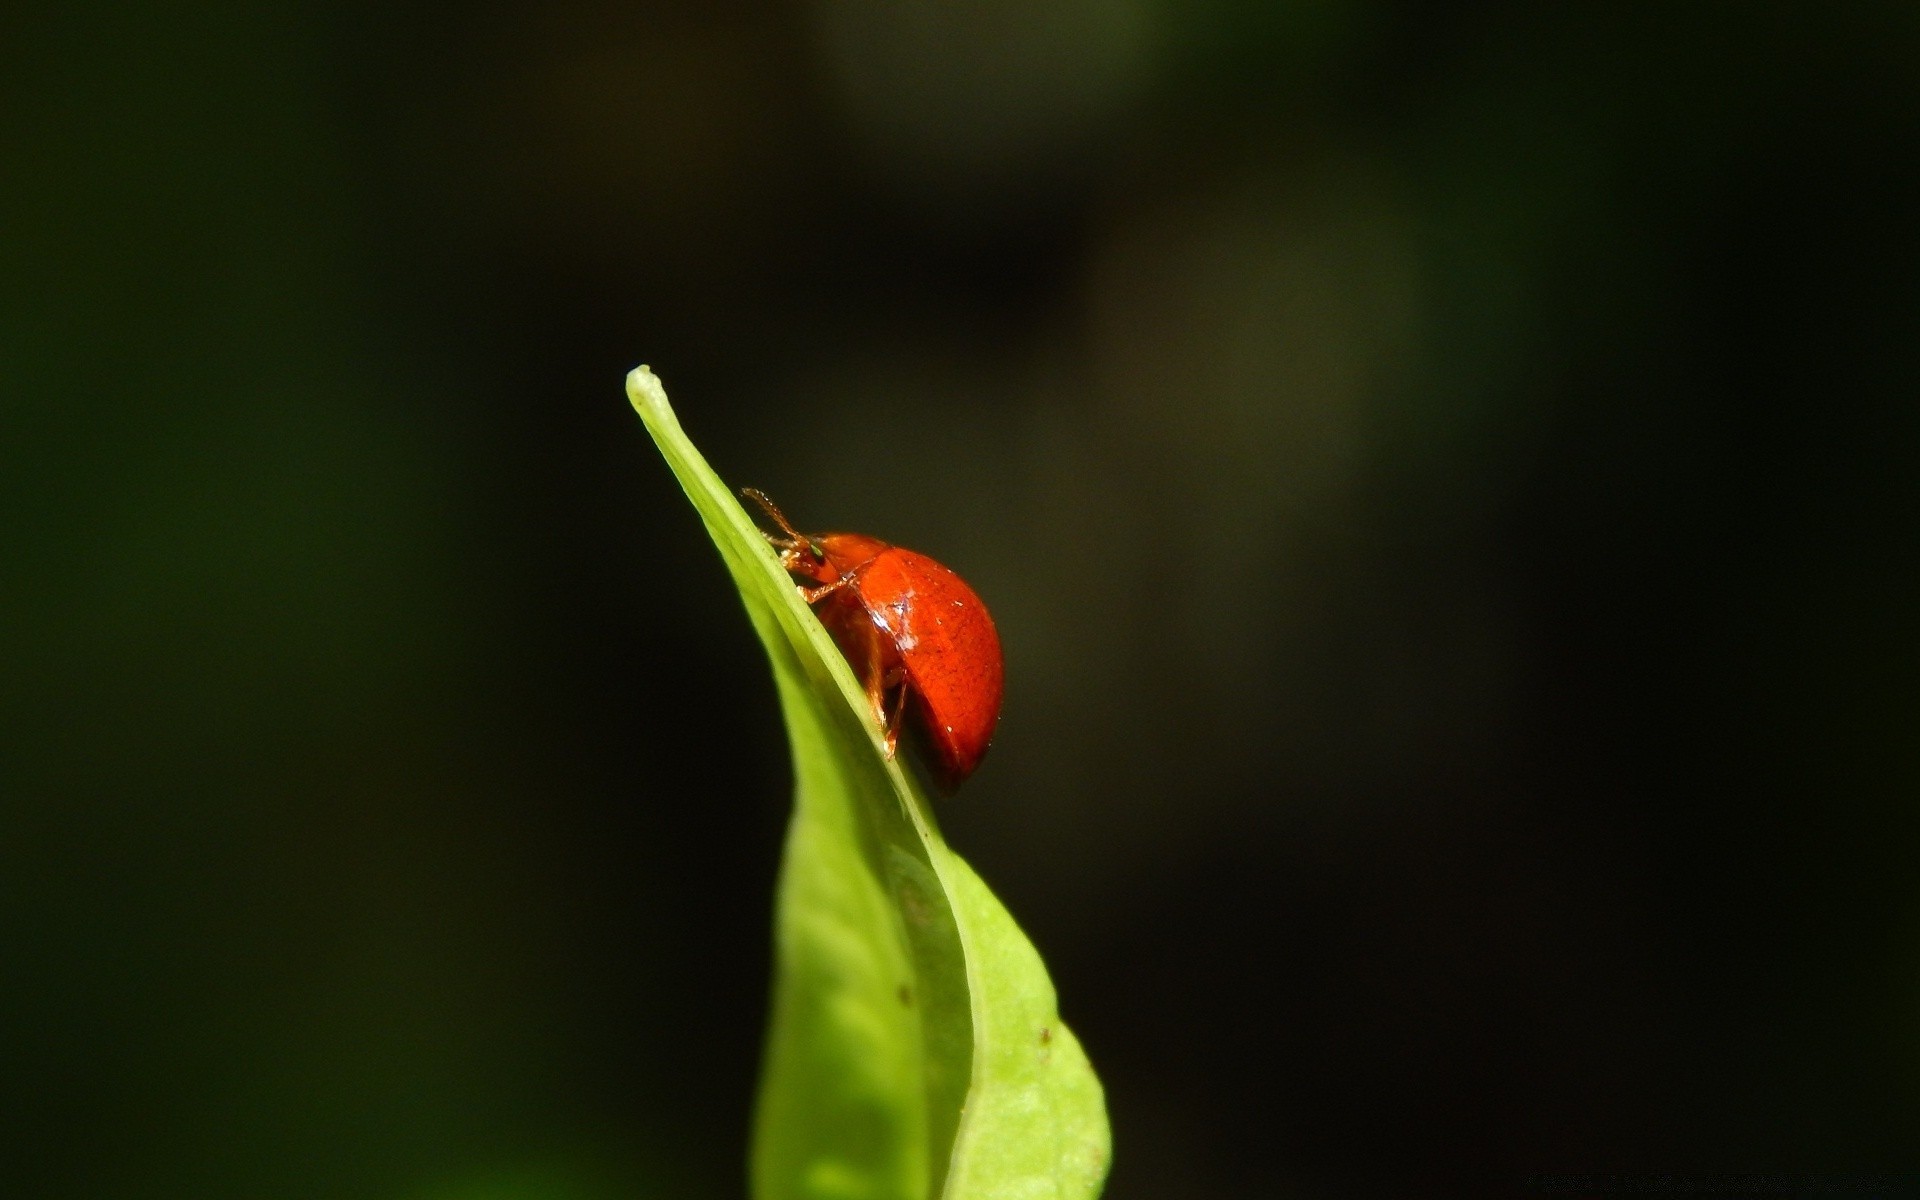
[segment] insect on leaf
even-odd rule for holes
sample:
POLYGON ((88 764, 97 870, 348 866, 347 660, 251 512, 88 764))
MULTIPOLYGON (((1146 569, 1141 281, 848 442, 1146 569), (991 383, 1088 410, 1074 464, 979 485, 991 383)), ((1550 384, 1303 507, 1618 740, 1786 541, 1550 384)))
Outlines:
POLYGON ((753 1135, 751 1179, 754 1200, 1090 1200, 1103 1186, 1111 1150, 1102 1090, 1080 1046, 1058 1017, 1053 989, 1040 957, 990 891, 942 839, 921 781, 900 762, 887 760, 860 685, 751 519, 683 433, 657 378, 643 365, 627 377, 628 396, 703 521, 730 572, 771 664, 791 744, 797 787, 776 897, 773 1009, 753 1135))

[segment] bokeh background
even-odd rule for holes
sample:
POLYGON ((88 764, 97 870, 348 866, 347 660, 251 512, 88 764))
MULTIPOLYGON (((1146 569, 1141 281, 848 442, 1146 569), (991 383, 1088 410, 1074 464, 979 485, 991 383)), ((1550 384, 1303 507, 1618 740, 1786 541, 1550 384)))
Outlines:
POLYGON ((866 530, 937 555, 989 598, 1006 642, 1010 692, 993 756, 944 814, 949 834, 1029 928, 1107 1085, 1117 1137, 1113 1200, 1490 1193, 1540 1170, 1910 1167, 1920 1111, 1920 10, 1907 3, 1465 5, 1171 0, 684 0, 436 5, 83 4, 0 16, 0 1080, 7 1195, 545 1200, 738 1196, 768 979, 770 897, 789 783, 772 687, 718 560, 625 402, 622 374, 650 362, 721 473, 769 491, 806 527, 866 530))

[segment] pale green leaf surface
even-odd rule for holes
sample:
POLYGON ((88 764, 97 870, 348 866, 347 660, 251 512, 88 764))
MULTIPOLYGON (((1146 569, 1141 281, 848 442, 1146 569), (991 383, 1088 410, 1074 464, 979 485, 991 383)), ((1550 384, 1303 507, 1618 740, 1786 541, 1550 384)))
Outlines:
POLYGON ((754 1135, 752 1181, 755 1200, 1080 1200, 1099 1195, 1110 1154, 1102 1090, 1075 1038, 1060 1022, 1045 966, 1005 909, 941 836, 917 775, 885 757, 859 684, 746 512, 682 432, 657 378, 644 366, 627 377, 628 395, 719 548, 770 659, 792 746, 797 790, 776 899, 774 1006, 754 1135))

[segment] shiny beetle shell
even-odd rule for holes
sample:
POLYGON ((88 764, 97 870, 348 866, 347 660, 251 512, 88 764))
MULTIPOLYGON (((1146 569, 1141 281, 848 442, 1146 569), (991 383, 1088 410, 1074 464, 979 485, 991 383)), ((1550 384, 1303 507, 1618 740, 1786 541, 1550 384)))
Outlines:
POLYGON ((1003 660, 997 632, 983 601, 957 574, 929 557, 862 534, 837 533, 800 535, 763 493, 743 489, 781 527, 784 537, 767 536, 781 553, 782 565, 802 581, 801 590, 863 683, 875 721, 884 731, 888 757, 895 751, 903 707, 912 709, 936 782, 950 792, 976 769, 989 747, 1003 695, 1003 660))

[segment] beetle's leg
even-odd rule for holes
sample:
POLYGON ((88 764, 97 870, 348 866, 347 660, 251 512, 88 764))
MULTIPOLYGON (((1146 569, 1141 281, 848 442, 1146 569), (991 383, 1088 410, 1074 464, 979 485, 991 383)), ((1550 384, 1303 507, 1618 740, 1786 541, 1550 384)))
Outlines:
MULTIPOLYGON (((867 658, 863 679, 871 713, 876 724, 884 730, 889 730, 885 706, 886 673, 882 661, 882 644, 878 635, 870 632, 866 640, 867 658)), ((889 739, 887 750, 888 758, 892 757, 892 745, 889 739)))
POLYGON ((895 755, 907 691, 907 686, 903 672, 896 672, 892 683, 897 689, 896 697, 891 718, 885 724, 885 755, 890 761, 895 755))
POLYGON ((850 572, 829 583, 815 587, 797 585, 804 600, 811 606, 827 596, 848 586, 855 581, 855 575, 850 572))

